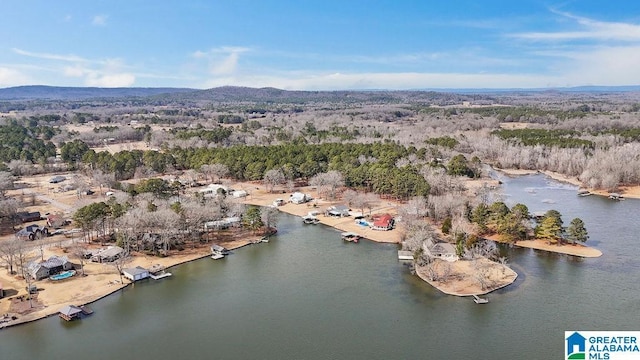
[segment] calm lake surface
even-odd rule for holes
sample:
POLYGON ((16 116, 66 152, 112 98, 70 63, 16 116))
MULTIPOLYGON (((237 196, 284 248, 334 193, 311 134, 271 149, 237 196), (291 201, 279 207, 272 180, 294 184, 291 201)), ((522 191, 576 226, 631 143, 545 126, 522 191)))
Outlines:
POLYGON ((145 281, 94 303, 95 314, 81 321, 67 323, 55 317, 0 331, 0 359, 172 359, 469 359, 558 359, 564 354, 564 330, 640 330, 640 292, 637 282, 640 275, 640 224, 637 220, 640 202, 635 200, 616 202, 600 197, 577 197, 575 187, 558 183, 539 174, 511 179, 502 177, 504 201, 511 206, 518 202, 526 204, 532 212, 556 209, 562 213, 566 225, 576 216, 584 220, 591 237, 587 243, 602 250, 605 255, 596 259, 581 259, 523 249, 505 249, 511 265, 519 274, 517 283, 488 295, 489 305, 477 305, 470 299, 443 295, 408 272, 408 268, 397 262, 397 246, 364 241, 359 244, 344 243, 336 230, 319 225, 304 225, 298 217, 282 215, 279 222, 279 233, 267 244, 254 245, 237 250, 225 259, 216 261, 207 258, 172 268, 173 277, 159 281, 145 281))

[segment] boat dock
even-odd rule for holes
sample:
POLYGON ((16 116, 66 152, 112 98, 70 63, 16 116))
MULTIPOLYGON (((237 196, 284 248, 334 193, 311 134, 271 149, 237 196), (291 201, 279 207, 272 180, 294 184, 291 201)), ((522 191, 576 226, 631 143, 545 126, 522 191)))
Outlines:
POLYGON ((413 261, 414 259, 413 253, 411 251, 407 251, 399 250, 398 253, 398 260, 403 261, 413 261))
POLYGON ((225 257, 226 256, 220 253, 215 253, 211 255, 211 258, 215 260, 221 259, 225 257))
POLYGON ((163 278, 172 276, 172 274, 168 272, 165 272, 157 275, 151 274, 150 273, 149 277, 155 280, 159 280, 163 278))
POLYGON ((484 304, 489 302, 489 300, 485 298, 481 298, 474 294, 475 295, 472 295, 473 298, 475 303, 478 304, 484 304))

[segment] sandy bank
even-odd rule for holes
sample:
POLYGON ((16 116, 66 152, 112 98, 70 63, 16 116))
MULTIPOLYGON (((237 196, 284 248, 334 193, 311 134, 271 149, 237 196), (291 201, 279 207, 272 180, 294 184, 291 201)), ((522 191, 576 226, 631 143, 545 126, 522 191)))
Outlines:
MULTIPOLYGON (((328 201, 323 199, 319 199, 316 191, 310 187, 301 188, 300 191, 311 195, 314 199, 313 201, 305 204, 298 204, 288 203, 289 193, 268 193, 263 186, 247 183, 238 183, 231 186, 235 189, 242 189, 248 192, 249 196, 239 200, 246 204, 262 206, 270 206, 278 197, 286 201, 285 205, 277 207, 280 211, 301 217, 306 215, 311 211, 319 211, 321 214, 317 216, 321 223, 334 228, 342 232, 348 231, 357 233, 366 238, 373 241, 387 243, 400 243, 403 230, 401 225, 396 224, 396 228, 390 231, 381 231, 373 230, 367 227, 356 224, 353 217, 333 217, 323 215, 325 209, 332 205, 341 204, 346 204, 340 201, 328 201)), ((396 216, 398 204, 381 200, 371 209, 371 214, 377 214, 388 213, 396 216)), ((369 215, 368 208, 365 215, 369 215)), ((335 237, 339 237, 338 233, 335 237)))
MULTIPOLYGON (((593 258, 602 256, 602 252, 598 249, 581 244, 564 244, 560 245, 548 243, 546 240, 536 239, 526 240, 517 241, 513 244, 516 246, 540 250, 563 254, 588 258, 593 258)), ((505 242, 501 240, 499 235, 493 235, 484 237, 487 239, 499 242, 505 242)))
MULTIPOLYGON (((120 290, 132 283, 123 277, 123 283, 120 283, 120 277, 113 265, 88 262, 84 267, 85 276, 79 276, 80 270, 78 270, 78 275, 64 281, 56 282, 45 279, 32 283, 38 287, 37 299, 32 302, 34 307, 29 309, 28 300, 11 305, 20 296, 27 294, 25 281, 10 275, 4 269, 0 274, 0 282, 4 287, 6 297, 0 300, 0 315, 7 313, 11 316, 17 316, 16 320, 0 324, 0 328, 8 326, 12 326, 36 320, 57 314, 60 308, 68 304, 79 305, 89 304, 120 290), (16 312, 19 307, 22 311, 16 312)), ((138 266, 148 268, 154 264, 160 264, 168 268, 208 256, 210 252, 209 245, 194 249, 187 249, 164 258, 147 256, 136 254, 126 266, 128 268, 138 266)), ((250 244, 252 239, 236 240, 222 243, 227 249, 235 249, 250 244)), ((44 258, 55 255, 62 256, 66 255, 61 248, 50 248, 45 250, 44 258)), ((77 260, 70 258, 76 264, 77 260)))
POLYGON ((436 260, 436 271, 441 273, 445 271, 449 272, 444 281, 434 281, 430 280, 428 266, 416 267, 416 273, 419 277, 445 294, 459 296, 466 296, 486 294, 514 283, 517 278, 517 273, 505 265, 494 262, 484 258, 480 258, 473 260, 459 260, 451 263, 447 263, 442 260, 436 260), (479 281, 479 277, 484 278, 483 282, 479 281), (445 270, 448 265, 451 268, 445 270))

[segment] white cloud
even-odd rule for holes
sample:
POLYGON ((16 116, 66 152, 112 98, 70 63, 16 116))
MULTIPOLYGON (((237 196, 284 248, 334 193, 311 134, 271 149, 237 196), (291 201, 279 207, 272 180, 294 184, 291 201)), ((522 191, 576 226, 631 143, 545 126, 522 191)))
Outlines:
POLYGON ((93 72, 86 77, 85 82, 86 86, 99 87, 129 87, 134 85, 136 79, 135 75, 128 73, 102 74, 93 72))
POLYGON ((42 53, 32 52, 16 48, 12 48, 12 51, 17 54, 30 57, 35 58, 50 60, 57 60, 69 62, 87 62, 88 60, 84 58, 74 55, 62 55, 58 54, 42 53))
POLYGON ((220 62, 212 64, 211 69, 211 73, 214 75, 226 75, 235 73, 238 65, 239 57, 239 52, 232 52, 225 58, 220 62))
POLYGON ((203 60, 208 62, 208 72, 215 76, 227 76, 236 73, 239 64, 240 54, 251 51, 251 49, 244 47, 223 46, 223 47, 214 48, 207 51, 202 51, 198 50, 192 53, 190 56, 198 60, 203 60))
POLYGON ((92 24, 96 26, 105 26, 107 22, 108 16, 109 15, 95 15, 92 20, 92 24))
MULTIPOLYGON (((98 60, 84 58, 74 55, 65 55, 33 52, 15 48, 12 51, 20 55, 45 61, 45 65, 42 66, 45 71, 55 73, 59 77, 61 75, 67 78, 81 78, 85 86, 112 87, 127 87, 135 84, 136 77, 120 59, 96 59, 98 60)), ((58 83, 62 81, 56 79, 58 83)))
POLYGON ((3 87, 15 86, 27 84, 30 82, 28 76, 17 70, 11 68, 5 67, 0 67, 0 86, 3 87))
POLYGON ((555 13, 567 19, 573 20, 575 24, 579 26, 579 30, 548 32, 529 32, 510 34, 511 37, 529 40, 544 41, 560 41, 583 40, 616 41, 640 41, 640 25, 631 23, 615 22, 606 22, 578 16, 565 12, 555 11, 551 10, 555 13))

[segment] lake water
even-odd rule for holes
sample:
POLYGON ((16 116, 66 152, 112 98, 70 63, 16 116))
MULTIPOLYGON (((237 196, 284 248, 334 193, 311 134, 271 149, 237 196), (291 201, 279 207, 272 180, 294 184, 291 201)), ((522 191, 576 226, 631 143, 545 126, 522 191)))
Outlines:
POLYGON ((0 331, 0 359, 76 358, 105 359, 420 359, 557 359, 564 355, 564 330, 639 330, 640 296, 636 279, 640 276, 639 247, 640 224, 637 220, 640 202, 633 200, 615 202, 599 197, 576 197, 576 188, 551 181, 540 174, 512 179, 503 178, 504 201, 511 205, 522 201, 531 211, 560 210, 567 225, 574 216, 584 220, 591 237, 588 243, 601 249, 605 255, 596 259, 581 259, 524 249, 505 249, 511 265, 520 276, 513 285, 488 295, 490 304, 477 305, 470 299, 443 295, 410 273, 408 268, 397 262, 397 246, 364 241, 358 244, 342 242, 338 231, 319 225, 303 225, 299 217, 283 215, 279 222, 279 233, 268 243, 238 249, 225 259, 216 261, 206 258, 170 269, 174 276, 163 280, 142 282, 92 304, 95 314, 83 320, 69 323, 54 317, 0 331))

